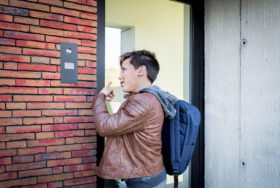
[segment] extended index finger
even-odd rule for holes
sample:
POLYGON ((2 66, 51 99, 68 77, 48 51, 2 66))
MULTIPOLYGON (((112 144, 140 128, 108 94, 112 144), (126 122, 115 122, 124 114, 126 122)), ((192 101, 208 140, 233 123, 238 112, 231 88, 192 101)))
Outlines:
POLYGON ((107 85, 106 87, 109 88, 112 82, 110 81, 107 85))

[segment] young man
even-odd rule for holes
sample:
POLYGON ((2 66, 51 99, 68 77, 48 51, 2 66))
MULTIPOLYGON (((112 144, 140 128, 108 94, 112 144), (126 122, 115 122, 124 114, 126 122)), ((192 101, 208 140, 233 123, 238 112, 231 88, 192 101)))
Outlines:
POLYGON ((157 187, 165 187, 166 181, 166 175, 161 152, 162 147, 161 132, 165 114, 164 108, 159 100, 153 94, 140 91, 146 88, 151 88, 152 84, 155 80, 159 71, 159 64, 155 57, 151 52, 143 50, 126 53, 121 56, 120 64, 122 69, 119 79, 123 91, 129 93, 126 97, 126 100, 115 114, 109 115, 105 105, 105 100, 110 100, 115 96, 111 88, 110 90, 110 83, 102 89, 100 93, 93 98, 93 104, 94 118, 98 134, 107 138, 106 143, 101 161, 97 170, 97 175, 105 179, 125 179, 127 185, 134 188, 157 187))

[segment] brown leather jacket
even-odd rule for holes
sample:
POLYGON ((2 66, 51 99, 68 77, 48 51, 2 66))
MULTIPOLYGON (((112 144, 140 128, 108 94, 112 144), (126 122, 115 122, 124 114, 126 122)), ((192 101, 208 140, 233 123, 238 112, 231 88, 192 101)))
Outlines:
POLYGON ((151 176, 159 173, 163 168, 163 163, 161 151, 162 146, 161 141, 161 133, 164 117, 164 113, 160 103, 156 97, 149 93, 141 93, 131 94, 115 114, 109 115, 105 105, 105 95, 101 93, 93 97, 93 102, 94 120, 98 134, 107 138, 102 158, 99 165, 97 168, 97 175, 105 179, 113 179, 122 178, 120 179, 133 178, 147 176, 151 176))

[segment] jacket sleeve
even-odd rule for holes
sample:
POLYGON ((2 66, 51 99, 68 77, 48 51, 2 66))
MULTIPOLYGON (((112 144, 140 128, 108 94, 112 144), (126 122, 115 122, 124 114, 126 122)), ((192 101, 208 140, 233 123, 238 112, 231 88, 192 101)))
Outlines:
POLYGON ((150 108, 149 104, 145 98, 137 96, 138 95, 132 97, 127 100, 129 100, 117 113, 110 115, 107 110, 105 103, 105 95, 101 93, 93 98, 93 114, 96 127, 98 134, 102 136, 117 136, 126 134, 137 131, 143 129, 146 122, 145 120, 145 116, 148 112, 150 108))

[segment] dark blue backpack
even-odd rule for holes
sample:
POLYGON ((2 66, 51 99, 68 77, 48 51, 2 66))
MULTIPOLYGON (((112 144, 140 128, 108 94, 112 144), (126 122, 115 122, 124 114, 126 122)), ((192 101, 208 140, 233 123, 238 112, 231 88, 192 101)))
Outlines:
POLYGON ((182 174, 186 169, 188 165, 192 155, 195 145, 196 139, 198 134, 199 126, 201 120, 201 116, 199 110, 194 106, 182 100, 179 100, 173 105, 176 110, 176 116, 172 119, 165 119, 162 130, 162 150, 164 166, 165 166, 167 174, 174 175, 174 187, 178 187, 178 175, 182 174))

